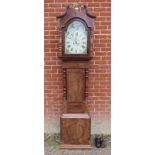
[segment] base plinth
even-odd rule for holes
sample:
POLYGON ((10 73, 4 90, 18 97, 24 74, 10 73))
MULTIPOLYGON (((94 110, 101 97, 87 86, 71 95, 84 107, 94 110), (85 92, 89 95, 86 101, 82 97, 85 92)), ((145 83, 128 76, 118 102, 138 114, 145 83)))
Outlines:
POLYGON ((58 147, 61 149, 92 149, 92 146, 90 145, 72 145, 66 144, 62 144, 58 147))
POLYGON ((61 129, 61 143, 60 148, 66 148, 71 149, 75 148, 88 149, 92 148, 90 144, 91 138, 90 132, 91 124, 91 120, 89 115, 87 114, 62 114, 61 119, 60 117, 61 123, 60 125, 61 129))

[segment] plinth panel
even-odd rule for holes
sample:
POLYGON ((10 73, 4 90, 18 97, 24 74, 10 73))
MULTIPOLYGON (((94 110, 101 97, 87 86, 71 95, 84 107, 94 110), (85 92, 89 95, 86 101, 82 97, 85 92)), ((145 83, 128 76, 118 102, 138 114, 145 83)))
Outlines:
POLYGON ((83 145, 91 147, 90 146, 90 118, 88 114, 63 114, 61 117, 61 142, 67 146, 71 145, 72 147, 78 145, 83 145))

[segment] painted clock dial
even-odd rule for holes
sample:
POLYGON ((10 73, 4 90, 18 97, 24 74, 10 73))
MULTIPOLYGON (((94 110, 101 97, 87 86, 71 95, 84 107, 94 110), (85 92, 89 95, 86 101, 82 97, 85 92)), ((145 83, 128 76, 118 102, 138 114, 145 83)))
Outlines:
POLYGON ((82 25, 84 24, 78 21, 73 21, 68 27, 66 32, 65 33, 65 54, 87 54, 87 32, 84 25, 82 25))

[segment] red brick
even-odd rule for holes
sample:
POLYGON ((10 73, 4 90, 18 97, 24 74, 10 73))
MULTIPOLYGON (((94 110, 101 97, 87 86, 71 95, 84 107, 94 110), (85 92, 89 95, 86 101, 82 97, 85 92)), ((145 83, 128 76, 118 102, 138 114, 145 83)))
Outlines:
MULTIPOLYGON (((109 121, 110 117, 110 113, 111 91, 111 34, 111 0, 80 0, 79 3, 81 4, 86 3, 88 6, 88 11, 89 13, 97 16, 95 23, 94 33, 93 40, 93 58, 90 62, 89 76, 88 81, 89 84, 87 101, 91 116, 96 121, 104 118, 109 121)), ((62 61, 57 57, 61 55, 59 48, 60 42, 60 33, 58 30, 59 22, 56 18, 56 16, 61 14, 65 11, 65 7, 68 3, 72 3, 72 0, 56 0, 58 1, 50 0, 45 0, 44 9, 44 18, 45 16, 44 23, 45 27, 44 28, 44 39, 45 37, 44 45, 45 59, 44 57, 45 64, 44 68, 45 72, 45 81, 44 85, 45 89, 44 93, 45 93, 45 120, 58 119, 62 110, 63 96, 63 84, 62 65, 62 61)))

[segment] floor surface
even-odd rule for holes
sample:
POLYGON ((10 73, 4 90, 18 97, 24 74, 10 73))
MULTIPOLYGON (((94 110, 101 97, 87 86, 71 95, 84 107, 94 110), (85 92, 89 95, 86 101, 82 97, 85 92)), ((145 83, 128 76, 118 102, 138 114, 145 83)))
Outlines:
POLYGON ((111 144, 108 136, 108 139, 107 137, 108 143, 107 142, 104 148, 97 148, 93 145, 92 144, 93 148, 93 149, 88 150, 84 149, 83 150, 75 149, 74 150, 68 149, 59 149, 59 146, 60 142, 58 137, 58 141, 56 138, 51 138, 51 136, 46 136, 48 137, 45 137, 44 155, 111 155, 111 144))
POLYGON ((49 148, 45 150, 45 155, 111 155, 111 148, 107 148, 97 149, 95 148, 91 150, 65 150, 67 149, 62 150, 58 149, 49 148))

